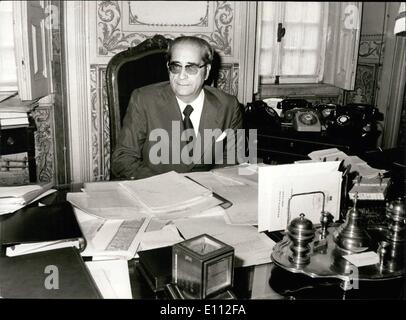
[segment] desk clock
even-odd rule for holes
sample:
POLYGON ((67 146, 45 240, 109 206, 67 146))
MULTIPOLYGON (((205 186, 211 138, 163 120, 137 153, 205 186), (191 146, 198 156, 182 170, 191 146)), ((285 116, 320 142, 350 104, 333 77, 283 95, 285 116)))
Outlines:
POLYGON ((172 257, 172 280, 184 294, 186 298, 204 299, 225 290, 233 285, 234 248, 206 234, 203 234, 179 243, 173 246, 172 257))

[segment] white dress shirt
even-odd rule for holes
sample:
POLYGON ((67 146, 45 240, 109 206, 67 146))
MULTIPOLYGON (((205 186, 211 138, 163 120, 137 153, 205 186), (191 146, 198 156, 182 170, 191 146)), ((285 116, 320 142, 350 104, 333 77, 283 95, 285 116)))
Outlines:
POLYGON ((187 105, 191 105, 193 107, 193 111, 190 116, 191 121, 193 125, 194 130, 196 137, 197 137, 199 130, 199 125, 203 107, 205 94, 204 95, 204 90, 202 89, 199 95, 195 100, 190 103, 186 103, 182 101, 178 98, 176 97, 180 111, 182 116, 182 120, 184 120, 184 116, 183 112, 187 105))

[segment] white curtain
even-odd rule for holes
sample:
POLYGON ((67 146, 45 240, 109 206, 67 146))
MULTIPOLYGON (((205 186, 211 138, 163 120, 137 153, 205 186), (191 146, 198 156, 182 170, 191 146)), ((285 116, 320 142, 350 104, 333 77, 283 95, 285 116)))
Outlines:
POLYGON ((321 79, 321 75, 323 62, 323 44, 325 40, 326 21, 323 14, 326 4, 318 2, 263 2, 262 6, 260 60, 259 74, 262 79, 261 83, 272 83, 276 74, 286 79, 291 78, 299 82, 316 82, 321 79), (283 27, 286 29, 286 33, 281 42, 277 42, 277 35, 278 23, 282 23, 283 27), (310 81, 305 81, 306 77, 310 81))
POLYGON ((396 18, 395 23, 394 33, 397 35, 404 36, 406 36, 406 2, 402 2, 400 3, 399 12, 396 18))
POLYGON ((17 74, 14 47, 13 18, 12 9, 12 1, 0 1, 0 91, 6 91, 17 90, 17 74))

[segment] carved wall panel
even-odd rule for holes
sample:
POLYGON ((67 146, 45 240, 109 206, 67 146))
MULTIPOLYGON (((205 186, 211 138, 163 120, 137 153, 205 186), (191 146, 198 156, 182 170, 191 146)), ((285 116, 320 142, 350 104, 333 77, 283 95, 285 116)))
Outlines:
POLYGON ((106 87, 105 82, 105 73, 106 67, 104 66, 92 65, 90 70, 91 110, 91 124, 92 146, 92 155, 93 177, 95 181, 102 180, 109 180, 110 162, 109 123, 109 122, 106 87))
POLYGON ((233 56, 236 51, 234 46, 235 18, 235 3, 230 1, 177 1, 173 2, 163 1, 98 1, 96 22, 97 26, 97 56, 111 56, 131 46, 135 46, 147 38, 159 33, 169 38, 173 38, 183 34, 195 35, 204 38, 214 47, 221 56, 233 56))
POLYGON ((345 98, 345 103, 363 103, 375 105, 375 103, 377 92, 377 88, 379 85, 380 70, 383 59, 384 47, 383 34, 361 34, 359 51, 358 56, 358 60, 354 90, 350 91, 346 91, 345 98))
POLYGON ((37 170, 37 177, 38 182, 49 182, 54 181, 55 170, 54 147, 54 134, 53 105, 39 105, 31 114, 35 121, 37 129, 34 134, 35 140, 35 147, 37 170))
POLYGON ((384 48, 383 46, 384 44, 382 34, 378 34, 374 35, 361 35, 359 51, 359 62, 364 63, 378 63, 382 57, 383 52, 384 48))

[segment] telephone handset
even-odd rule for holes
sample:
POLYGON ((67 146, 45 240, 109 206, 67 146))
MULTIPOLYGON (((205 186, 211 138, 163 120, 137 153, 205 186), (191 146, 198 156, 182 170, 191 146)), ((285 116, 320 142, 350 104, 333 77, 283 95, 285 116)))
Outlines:
POLYGON ((261 128, 271 129, 275 129, 279 130, 281 125, 279 117, 277 113, 272 107, 268 106, 263 100, 258 100, 251 103, 248 103, 245 109, 245 117, 247 122, 255 124, 256 127, 261 128))
POLYGON ((304 109, 311 108, 311 103, 304 99, 290 98, 286 98, 279 102, 278 103, 277 108, 282 109, 281 114, 281 116, 285 125, 290 125, 294 122, 296 112, 300 109, 304 109))

